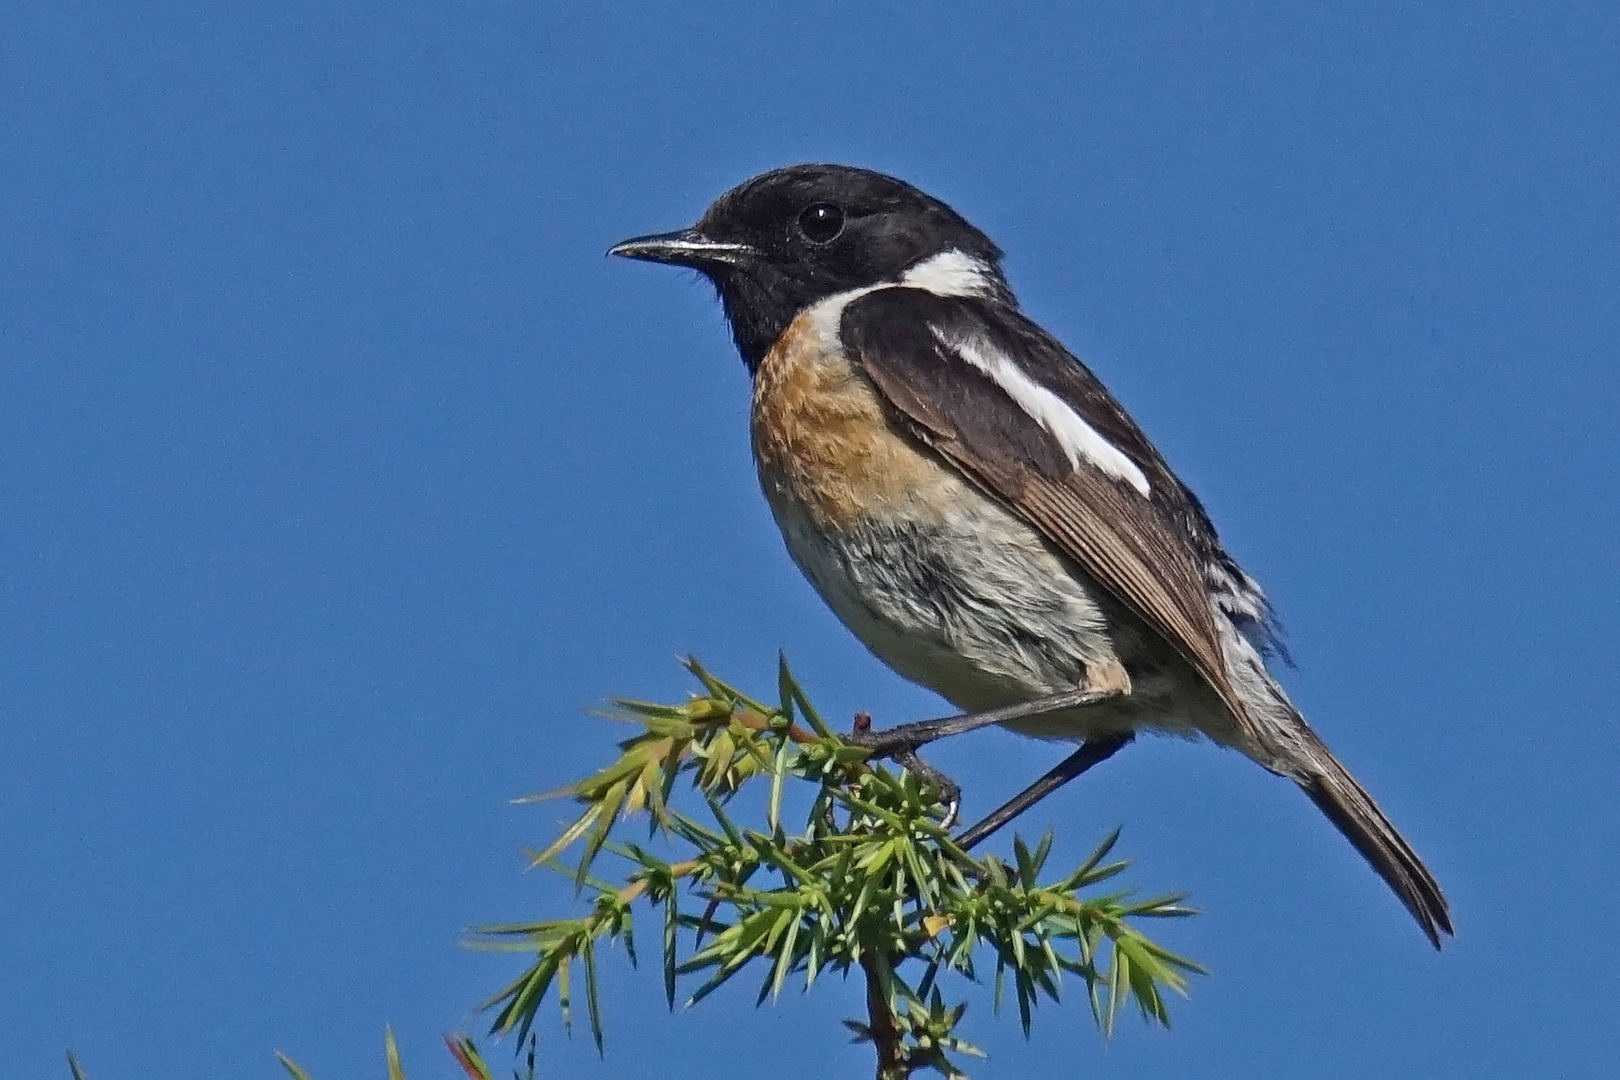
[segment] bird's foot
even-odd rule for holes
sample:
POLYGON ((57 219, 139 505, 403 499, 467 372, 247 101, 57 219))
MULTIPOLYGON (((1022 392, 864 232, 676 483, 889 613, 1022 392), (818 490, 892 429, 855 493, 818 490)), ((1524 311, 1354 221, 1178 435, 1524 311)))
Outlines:
POLYGON ((959 817, 961 789, 948 775, 924 761, 917 753, 917 747, 933 740, 926 738, 918 741, 915 729, 925 725, 911 724, 874 732, 869 714, 861 712, 855 715, 852 734, 846 741, 869 750, 871 759, 888 758, 935 789, 947 811, 940 825, 946 829, 952 828, 959 817))
MULTIPOLYGON (((871 759, 887 758, 937 786, 947 809, 945 828, 954 825, 960 803, 960 787, 947 776, 922 760, 917 753, 920 748, 940 739, 983 727, 1052 712, 1093 705, 1128 692, 1129 678, 1116 662, 1108 677, 1091 680, 1101 685, 1090 686, 1000 708, 905 724, 882 730, 873 730, 870 716, 864 712, 856 715, 852 734, 845 739, 850 744, 868 749, 871 759)), ((1011 818, 1004 819, 991 825, 992 830, 1011 818)))

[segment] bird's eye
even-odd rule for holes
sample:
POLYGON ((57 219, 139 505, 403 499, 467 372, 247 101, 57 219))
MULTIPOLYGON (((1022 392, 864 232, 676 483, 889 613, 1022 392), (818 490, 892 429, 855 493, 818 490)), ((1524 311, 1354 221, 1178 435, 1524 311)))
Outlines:
POLYGON ((818 203, 805 208, 798 217, 798 228, 807 241, 817 244, 826 244, 837 238, 842 232, 845 221, 845 214, 840 207, 827 203, 818 203))

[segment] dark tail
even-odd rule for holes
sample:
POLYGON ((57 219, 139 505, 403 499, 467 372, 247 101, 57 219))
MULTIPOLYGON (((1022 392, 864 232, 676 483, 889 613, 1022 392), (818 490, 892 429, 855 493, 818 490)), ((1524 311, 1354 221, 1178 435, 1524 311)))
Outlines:
POLYGON ((1441 947, 1441 934, 1454 934, 1447 900, 1431 872, 1367 792, 1314 733, 1301 721, 1300 726, 1308 737, 1308 762, 1290 773, 1304 791, 1392 889, 1419 924, 1435 948, 1441 947))

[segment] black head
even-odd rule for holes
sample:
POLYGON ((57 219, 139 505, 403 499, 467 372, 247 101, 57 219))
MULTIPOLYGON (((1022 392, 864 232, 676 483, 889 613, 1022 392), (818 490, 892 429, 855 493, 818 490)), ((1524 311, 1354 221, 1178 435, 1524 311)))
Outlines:
POLYGON ((1000 252, 991 241, 948 206, 895 177, 842 165, 806 164, 758 175, 721 196, 691 229, 631 239, 611 249, 610 254, 695 268, 712 280, 718 290, 738 348, 752 371, 799 311, 820 300, 846 291, 899 280, 906 272, 933 257, 955 251, 966 257, 982 276, 982 288, 1010 301, 999 271, 1000 252))

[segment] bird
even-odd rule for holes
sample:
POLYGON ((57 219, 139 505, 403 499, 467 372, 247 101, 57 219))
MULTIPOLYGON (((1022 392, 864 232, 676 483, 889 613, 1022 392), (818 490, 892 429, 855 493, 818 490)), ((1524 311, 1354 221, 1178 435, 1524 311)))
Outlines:
POLYGON ((925 768, 914 751, 934 738, 992 724, 1032 737, 1081 743, 1075 754, 999 812, 1004 819, 1146 732, 1209 739, 1296 783, 1389 886, 1436 948, 1454 932, 1448 903, 1433 874, 1368 793, 1309 725, 1273 675, 1267 661, 1286 658, 1273 610, 1263 590, 1224 548, 1204 506, 1091 369, 1020 309, 994 242, 950 206, 898 177, 845 164, 799 164, 762 173, 721 194, 692 227, 622 241, 608 254, 694 269, 714 286, 738 352, 752 379, 751 442, 761 487, 792 559, 836 616, 882 663, 965 711, 961 716, 871 732, 865 744, 909 767, 925 768))

